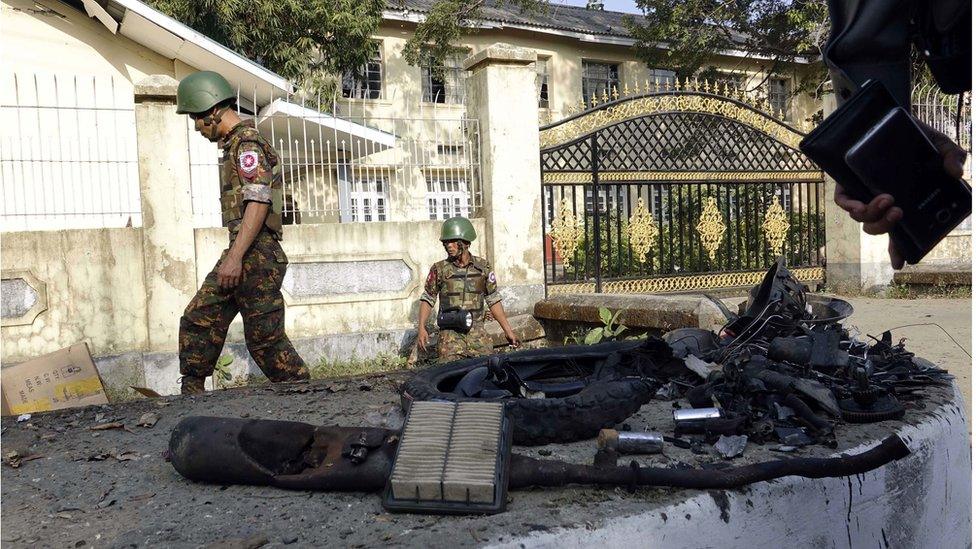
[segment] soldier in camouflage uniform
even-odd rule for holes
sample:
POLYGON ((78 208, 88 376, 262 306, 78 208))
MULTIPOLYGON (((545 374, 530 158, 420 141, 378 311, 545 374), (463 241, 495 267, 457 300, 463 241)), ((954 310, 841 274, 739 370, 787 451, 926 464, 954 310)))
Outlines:
POLYGON ((486 260, 469 254, 469 246, 476 237, 475 229, 467 218, 455 217, 443 222, 440 239, 447 253, 447 258, 434 264, 429 271, 420 305, 418 335, 418 346, 425 349, 429 340, 426 324, 436 300, 440 299, 440 307, 438 316, 439 334, 437 349, 439 363, 489 354, 493 351, 491 340, 485 329, 486 307, 502 328, 511 346, 518 347, 520 342, 508 323, 497 288, 495 274, 486 260), (469 312, 472 316, 471 326, 466 332, 464 326, 450 326, 442 325, 446 312, 469 312))
POLYGON ((229 245, 186 309, 180 321, 179 351, 182 394, 204 392, 204 379, 212 374, 232 319, 240 312, 243 318, 246 344, 251 356, 272 382, 309 379, 309 371, 284 332, 284 302, 280 289, 287 266, 287 259, 279 243, 282 238, 281 210, 282 206, 282 183, 278 154, 250 123, 241 120, 234 109, 235 92, 224 78, 214 72, 205 71, 192 74, 181 81, 177 93, 177 113, 189 114, 201 135, 221 145, 223 153, 220 170, 222 221, 229 230, 229 245))

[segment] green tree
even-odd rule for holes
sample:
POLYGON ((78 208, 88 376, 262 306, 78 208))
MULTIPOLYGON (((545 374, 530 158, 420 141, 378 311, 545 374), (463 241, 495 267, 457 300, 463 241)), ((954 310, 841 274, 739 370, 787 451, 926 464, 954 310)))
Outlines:
POLYGON ((148 0, 154 7, 202 33, 304 87, 322 91, 335 86, 335 75, 358 70, 369 60, 373 52, 371 38, 378 27, 386 1, 379 0, 148 0))
POLYGON ((744 51, 748 57, 763 57, 771 60, 764 68, 767 79, 770 74, 784 71, 796 56, 802 56, 813 62, 807 70, 797 74, 794 93, 814 90, 827 78, 823 64, 813 61, 829 32, 829 21, 825 1, 817 0, 636 0, 636 5, 646 13, 643 19, 630 18, 627 25, 636 42, 635 49, 637 54, 649 67, 673 69, 681 77, 714 73, 716 68, 710 64, 714 56, 728 50, 744 51))

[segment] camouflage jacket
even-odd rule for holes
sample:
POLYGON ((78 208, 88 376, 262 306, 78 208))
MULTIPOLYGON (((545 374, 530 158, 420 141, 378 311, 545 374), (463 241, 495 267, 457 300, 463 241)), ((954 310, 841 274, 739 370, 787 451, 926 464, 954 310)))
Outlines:
POLYGON ((250 201, 266 203, 271 206, 265 221, 266 228, 280 241, 282 234, 281 222, 282 198, 282 180, 279 156, 268 141, 256 130, 251 122, 241 122, 233 128, 220 144, 223 151, 220 174, 221 193, 220 197, 223 225, 229 228, 232 241, 238 231, 246 203, 250 201))
POLYGON ((449 260, 443 260, 436 263, 431 267, 420 299, 433 307, 436 300, 440 298, 440 310, 444 311, 457 308, 483 314, 475 318, 482 319, 486 304, 488 308, 501 301, 501 297, 498 292, 495 276, 487 260, 472 255, 470 263, 464 267, 459 267, 449 260))

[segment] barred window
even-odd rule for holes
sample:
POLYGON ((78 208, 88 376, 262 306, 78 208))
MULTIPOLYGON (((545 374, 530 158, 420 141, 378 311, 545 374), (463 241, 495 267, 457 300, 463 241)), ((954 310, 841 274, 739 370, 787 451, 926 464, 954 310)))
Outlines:
POLYGON ((538 107, 544 109, 550 108, 549 75, 549 58, 544 58, 540 57, 536 62, 536 83, 538 98, 538 107))
POLYGON ((716 85, 722 86, 727 85, 730 91, 735 91, 737 92, 745 90, 746 76, 740 73, 721 73, 713 79, 716 85))
POLYGON ((462 67, 461 56, 456 54, 448 57, 443 66, 437 65, 429 58, 421 65, 422 77, 422 89, 423 101, 431 103, 464 104, 465 72, 462 67))
POLYGON ((780 78, 771 78, 768 85, 769 89, 769 103, 774 114, 788 120, 790 115, 789 110, 790 84, 788 79, 780 78))
POLYGON ((452 175, 430 175, 427 180, 427 198, 429 219, 433 220, 440 219, 446 219, 457 216, 468 216, 470 209, 470 195, 467 182, 465 178, 452 175))
POLYGON ((367 63, 361 67, 357 74, 350 71, 342 76, 342 94, 344 98, 363 99, 382 99, 382 58, 379 44, 375 43, 373 58, 367 63))
POLYGON ((388 212, 388 184, 385 176, 372 176, 370 177, 355 177, 350 183, 350 212, 349 219, 353 222, 363 222, 386 221, 388 212))
POLYGON ((609 97, 613 88, 619 88, 619 65, 613 64, 583 61, 582 66, 583 70, 582 85, 583 100, 588 103, 595 95, 599 100, 605 92, 609 97))
POLYGON ((652 89, 656 86, 663 88, 673 88, 676 81, 676 73, 670 70, 657 68, 650 70, 650 82, 652 89))

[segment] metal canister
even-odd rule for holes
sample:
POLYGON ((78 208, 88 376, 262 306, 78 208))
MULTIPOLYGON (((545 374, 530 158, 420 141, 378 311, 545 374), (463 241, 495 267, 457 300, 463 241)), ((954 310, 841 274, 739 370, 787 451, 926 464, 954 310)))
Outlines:
POLYGON ((681 409, 674 410, 673 415, 676 433, 690 433, 699 432, 703 429, 705 424, 710 421, 722 418, 721 410, 714 407, 709 408, 681 409))
POLYGON ((598 435, 597 442, 599 448, 614 450, 621 454, 654 454, 663 452, 664 439, 662 434, 654 432, 620 432, 610 429, 602 429, 598 435))

